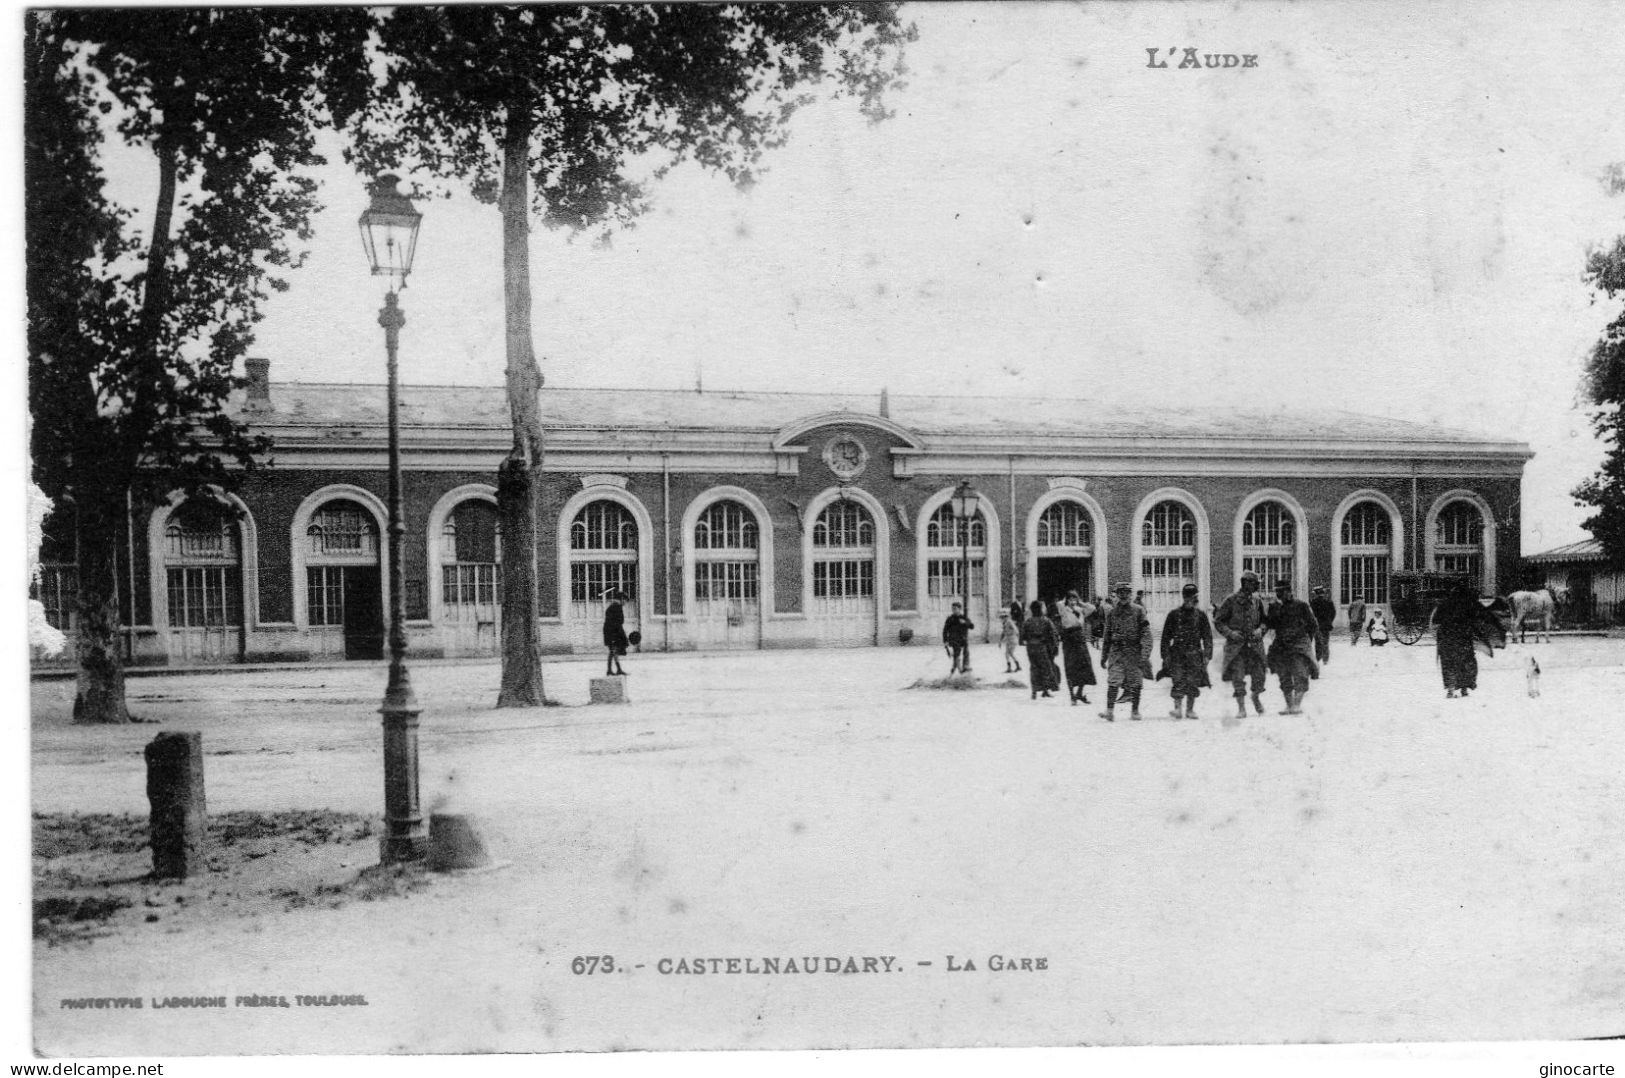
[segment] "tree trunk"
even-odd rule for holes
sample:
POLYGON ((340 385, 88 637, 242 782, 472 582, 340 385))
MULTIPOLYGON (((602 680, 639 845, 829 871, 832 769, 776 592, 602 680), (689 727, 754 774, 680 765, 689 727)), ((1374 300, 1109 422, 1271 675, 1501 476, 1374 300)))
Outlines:
POLYGON ((503 186, 500 203, 503 231, 506 343, 506 383, 514 434, 514 447, 499 471, 498 502, 502 533, 502 671, 498 707, 534 707, 545 701, 540 647, 536 541, 543 447, 537 393, 543 383, 531 341, 528 241, 528 153, 533 123, 527 103, 511 104, 504 147, 503 186))
MULTIPOLYGON (((109 483, 110 476, 124 474, 122 456, 139 457, 139 447, 127 447, 123 438, 83 447, 77 472, 91 481, 75 481, 79 581, 77 642, 79 669, 74 707, 75 723, 122 723, 130 721, 125 696, 125 682, 119 649, 119 619, 116 553, 126 508, 126 484, 109 483)), ((177 187, 177 155, 170 138, 161 130, 155 147, 159 168, 159 186, 143 291, 140 346, 144 363, 155 372, 162 372, 161 335, 168 284, 171 231, 177 187)), ((150 430, 159 403, 145 394, 126 404, 132 414, 125 421, 126 430, 150 430)), ((153 387, 163 384, 162 376, 157 374, 143 381, 153 387)), ((94 391, 88 399, 94 416, 94 391)), ((85 431, 99 429, 91 421, 85 431)))
POLYGON ((84 487, 76 492, 77 510, 78 592, 76 641, 79 665, 73 713, 74 723, 126 723, 131 721, 125 701, 125 680, 119 649, 119 626, 116 549, 120 539, 125 508, 123 492, 98 485, 84 487))

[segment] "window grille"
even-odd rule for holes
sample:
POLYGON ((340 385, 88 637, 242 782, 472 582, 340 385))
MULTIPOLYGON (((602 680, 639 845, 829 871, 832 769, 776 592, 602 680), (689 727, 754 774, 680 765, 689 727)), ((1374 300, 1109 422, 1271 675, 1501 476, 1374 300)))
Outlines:
POLYGON ((1174 501, 1165 501, 1155 505, 1142 524, 1142 546, 1157 548, 1194 548, 1196 528, 1194 518, 1186 507, 1174 501))
POLYGON ((753 513, 740 503, 733 501, 719 501, 709 506, 701 514, 695 526, 694 543, 696 550, 754 550, 758 548, 759 540, 758 526, 753 513))
POLYGON ((1041 547, 1064 547, 1077 549, 1084 553, 1090 552, 1092 541, 1092 532, 1089 516, 1082 506, 1075 502, 1063 501, 1053 504, 1045 509, 1039 520, 1037 528, 1037 545, 1041 547))
POLYGON ((820 512, 813 529, 813 546, 823 548, 854 548, 873 547, 875 539, 874 521, 865 507, 853 501, 837 501, 831 503, 820 512))

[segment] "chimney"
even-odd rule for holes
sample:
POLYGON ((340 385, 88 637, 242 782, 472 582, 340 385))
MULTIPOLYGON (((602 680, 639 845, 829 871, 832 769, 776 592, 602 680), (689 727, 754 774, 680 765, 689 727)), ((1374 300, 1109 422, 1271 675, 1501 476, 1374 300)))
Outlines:
POLYGON ((889 399, 887 389, 883 387, 880 397, 879 410, 879 415, 883 418, 889 418, 889 399))
POLYGON ((270 359, 261 357, 250 357, 245 360, 246 375, 248 380, 246 390, 246 407, 255 410, 268 410, 273 407, 270 395, 270 381, 269 377, 270 359))

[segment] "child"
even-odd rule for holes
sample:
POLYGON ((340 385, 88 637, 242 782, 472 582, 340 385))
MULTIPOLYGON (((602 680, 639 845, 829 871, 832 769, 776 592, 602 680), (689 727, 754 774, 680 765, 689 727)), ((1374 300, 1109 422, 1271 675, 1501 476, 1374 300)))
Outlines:
POLYGON ((1016 656, 1016 651, 1019 639, 1019 626, 1013 621, 1009 610, 1001 611, 1000 643, 1007 663, 1006 672, 1020 672, 1022 668, 1016 656))
POLYGON ((942 632, 943 640, 952 662, 951 673, 970 673, 968 653, 968 633, 976 627, 962 612, 963 608, 961 603, 955 602, 952 607, 952 612, 945 621, 942 632))
POLYGON ((1374 611, 1366 627, 1367 636, 1373 646, 1384 646, 1388 641, 1389 633, 1384 612, 1379 608, 1374 611))

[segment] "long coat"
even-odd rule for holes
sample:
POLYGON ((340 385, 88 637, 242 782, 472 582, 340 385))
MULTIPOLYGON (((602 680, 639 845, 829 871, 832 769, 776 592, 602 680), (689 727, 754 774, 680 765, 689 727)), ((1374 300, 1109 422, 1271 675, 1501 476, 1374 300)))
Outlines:
POLYGON ((1171 678, 1175 695, 1186 695, 1190 689, 1211 686, 1207 666, 1213 655, 1212 631, 1207 614, 1198 608, 1187 609, 1182 606, 1169 612, 1164 623, 1160 644, 1162 667, 1157 676, 1158 680, 1166 676, 1171 678))
POLYGON ((1117 603, 1107 616, 1102 641, 1102 666, 1108 671, 1109 683, 1126 687, 1137 687, 1142 677, 1151 678, 1150 658, 1152 642, 1152 632, 1144 609, 1133 603, 1117 603))
POLYGON ((1027 617, 1021 625, 1020 639, 1027 649, 1032 692, 1058 691, 1060 687, 1059 672, 1054 663, 1053 658, 1059 647, 1059 635, 1053 623, 1048 617, 1040 615, 1027 617))
POLYGON ((1238 591, 1225 599, 1215 615, 1214 625, 1226 638, 1223 656, 1222 679, 1233 682, 1252 676, 1262 681, 1266 669, 1263 637, 1265 628, 1265 605, 1257 591, 1251 595, 1238 591))
POLYGON ((1315 642, 1320 632, 1319 623, 1310 604, 1298 599, 1291 599, 1277 604, 1267 619, 1268 627, 1274 630, 1274 637, 1268 652, 1269 667, 1284 679, 1300 681, 1306 678, 1318 680, 1319 670, 1315 650, 1315 642))
POLYGON ((1075 690, 1083 686, 1096 684, 1096 678, 1087 643, 1087 625, 1089 616, 1093 613, 1092 605, 1084 603, 1080 609, 1062 605, 1060 639, 1067 683, 1075 690))
POLYGON ((612 601, 607 605, 603 627, 603 639, 607 648, 615 654, 620 655, 626 654, 628 646, 628 637, 624 630, 624 611, 619 601, 612 601))
POLYGON ((1481 650, 1490 656, 1497 646, 1505 646, 1505 634, 1498 620, 1471 595, 1451 597, 1441 603, 1434 615, 1436 632, 1436 653, 1444 686, 1448 690, 1477 688, 1477 652, 1481 650))

